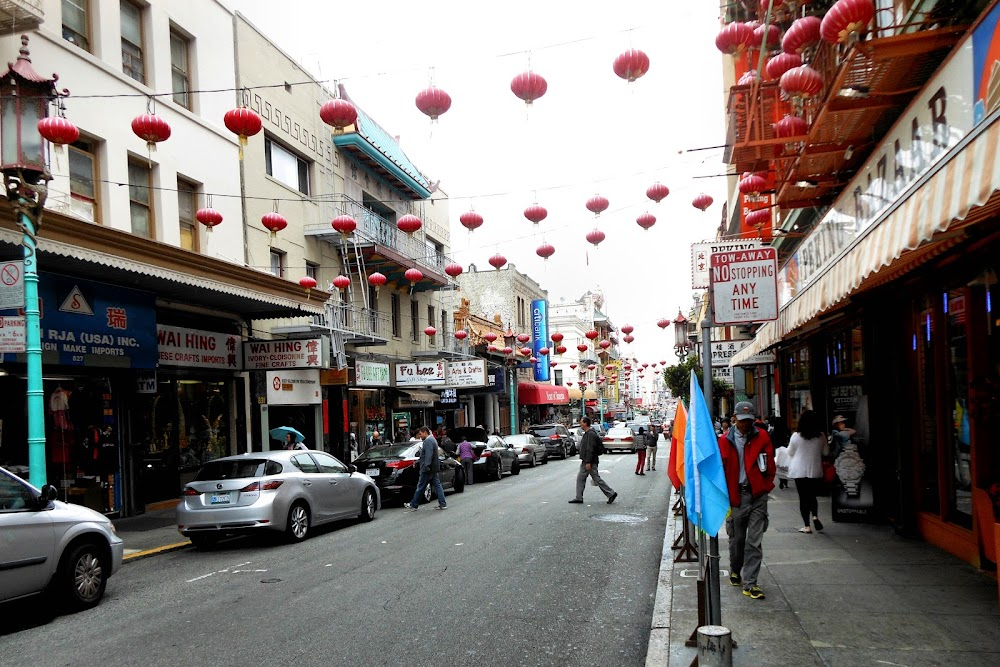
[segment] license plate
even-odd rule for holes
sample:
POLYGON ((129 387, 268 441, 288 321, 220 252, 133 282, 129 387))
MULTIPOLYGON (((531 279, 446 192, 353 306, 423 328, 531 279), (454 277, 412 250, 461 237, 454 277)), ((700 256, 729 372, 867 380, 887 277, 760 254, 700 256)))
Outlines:
POLYGON ((378 477, 380 473, 380 469, 378 468, 368 468, 366 471, 366 475, 370 477, 378 477))
POLYGON ((226 494, 213 494, 211 497, 211 504, 227 504, 231 503, 230 496, 227 492, 226 494))

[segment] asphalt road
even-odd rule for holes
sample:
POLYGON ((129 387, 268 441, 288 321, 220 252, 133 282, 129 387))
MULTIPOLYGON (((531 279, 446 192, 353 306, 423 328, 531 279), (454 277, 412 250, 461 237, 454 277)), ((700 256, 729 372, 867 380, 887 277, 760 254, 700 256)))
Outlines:
POLYGON ((475 665, 483 667, 534 665, 644 666, 667 510, 668 481, 664 472, 634 476, 634 456, 608 455, 601 462, 602 475, 620 494, 612 506, 588 483, 584 505, 569 505, 580 460, 555 461, 501 481, 478 484, 448 497, 449 509, 443 513, 426 504, 413 514, 388 503, 371 524, 345 523, 317 533, 299 546, 245 538, 229 540, 212 552, 185 550, 130 563, 110 580, 106 597, 96 609, 74 615, 52 615, 43 599, 0 606, 0 665, 24 667, 89 664, 163 666, 259 664, 327 665, 475 665))

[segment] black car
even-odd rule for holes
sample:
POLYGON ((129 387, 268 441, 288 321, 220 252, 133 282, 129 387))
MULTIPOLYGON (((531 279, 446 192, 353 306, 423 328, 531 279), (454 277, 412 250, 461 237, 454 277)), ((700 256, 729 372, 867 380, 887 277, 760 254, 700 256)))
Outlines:
MULTIPOLYGON (((371 447, 353 462, 358 471, 371 477, 379 488, 383 496, 394 495, 406 502, 410 501, 415 491, 419 478, 419 458, 422 442, 385 444, 371 447)), ((452 491, 459 493, 464 491, 466 481, 464 471, 459 462, 450 457, 439 446, 440 472, 440 479, 445 492, 452 491)), ((420 502, 429 502, 434 496, 433 485, 428 484, 420 502)))
POLYGON ((485 429, 477 427, 458 427, 448 431, 448 435, 456 444, 466 440, 471 444, 477 457, 474 462, 473 481, 478 481, 486 477, 496 480, 501 479, 504 473, 509 472, 512 476, 520 473, 520 465, 517 452, 513 447, 507 444, 501 436, 487 434, 485 429))
POLYGON ((529 426, 527 433, 534 435, 540 439, 546 446, 549 456, 554 456, 565 459, 569 456, 577 454, 577 443, 574 437, 563 424, 541 424, 529 426))

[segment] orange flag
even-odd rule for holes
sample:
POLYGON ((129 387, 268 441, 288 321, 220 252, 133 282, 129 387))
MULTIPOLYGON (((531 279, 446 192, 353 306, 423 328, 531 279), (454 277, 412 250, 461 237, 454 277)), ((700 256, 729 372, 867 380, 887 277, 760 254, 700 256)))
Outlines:
POLYGON ((670 469, 673 470, 681 485, 685 477, 685 454, 684 447, 686 428, 687 413, 682 401, 678 401, 673 426, 671 438, 671 454, 670 469))

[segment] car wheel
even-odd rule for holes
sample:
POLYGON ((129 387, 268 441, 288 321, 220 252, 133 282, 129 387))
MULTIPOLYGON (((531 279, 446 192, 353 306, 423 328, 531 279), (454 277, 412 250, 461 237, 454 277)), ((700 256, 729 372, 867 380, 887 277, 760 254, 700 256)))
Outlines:
POLYGON ((502 466, 502 462, 498 457, 493 475, 497 481, 501 480, 503 475, 502 466))
POLYGON ((302 502, 297 502, 290 508, 286 528, 286 533, 289 539, 294 542, 299 542, 305 539, 310 529, 310 517, 308 507, 302 502))
POLYGON ((218 542, 218 536, 211 534, 197 534, 189 536, 190 541, 195 548, 199 550, 208 550, 216 546, 218 542))
POLYGON ((453 489, 455 493, 462 493, 465 489, 466 482, 465 478, 465 474, 463 469, 457 469, 455 477, 453 484, 453 489))
POLYGON ((533 468, 537 466, 536 455, 532 452, 530 459, 529 467, 533 468))
POLYGON ((515 459, 512 463, 510 472, 512 476, 519 475, 520 469, 520 463, 518 459, 515 459))
POLYGON ((567 460, 569 456, 569 452, 565 446, 564 444, 562 447, 561 458, 565 460, 566 458, 567 460))
POLYGON ((375 493, 369 488, 363 492, 361 507, 361 512, 359 516, 360 520, 366 522, 371 521, 374 519, 376 512, 376 506, 375 493))
POLYGON ((98 604, 105 591, 107 579, 110 575, 110 565, 106 551, 94 543, 77 544, 63 559, 59 572, 60 592, 64 594, 70 606, 76 609, 88 609, 98 604))

